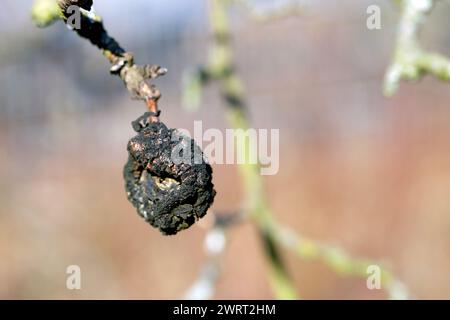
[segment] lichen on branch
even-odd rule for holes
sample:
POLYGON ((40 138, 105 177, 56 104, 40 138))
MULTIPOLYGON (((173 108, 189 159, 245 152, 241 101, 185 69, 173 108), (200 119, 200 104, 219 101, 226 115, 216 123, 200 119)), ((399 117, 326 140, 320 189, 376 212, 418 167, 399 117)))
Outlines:
POLYGON ((401 12, 400 21, 398 27, 396 45, 392 64, 389 66, 384 78, 383 93, 388 97, 393 96, 398 89, 401 80, 416 81, 420 80, 425 74, 430 74, 443 81, 450 81, 450 60, 441 54, 428 52, 421 47, 419 39, 419 35, 425 23, 428 16, 431 12, 437 1, 438 0, 400 0, 401 12))
POLYGON ((61 12, 59 7, 55 0, 35 0, 32 7, 31 14, 32 19, 38 27, 46 27, 57 21, 61 18, 61 12))

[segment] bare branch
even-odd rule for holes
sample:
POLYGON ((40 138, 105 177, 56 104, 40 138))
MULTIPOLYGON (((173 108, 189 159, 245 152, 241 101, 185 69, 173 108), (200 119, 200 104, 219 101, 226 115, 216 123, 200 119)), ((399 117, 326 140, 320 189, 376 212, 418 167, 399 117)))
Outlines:
POLYGON ((305 238, 285 227, 279 226, 274 230, 275 238, 279 244, 291 250, 300 258, 307 261, 320 260, 338 275, 366 278, 368 275, 367 271, 369 266, 375 265, 380 267, 382 278, 382 287, 387 293, 390 299, 397 300, 409 299, 409 293, 407 288, 401 281, 397 279, 389 269, 379 263, 365 258, 355 257, 346 252, 343 248, 322 243, 305 238))
POLYGON ((389 97, 394 95, 398 88, 401 80, 416 81, 420 80, 425 74, 430 74, 443 81, 450 81, 450 61, 445 57, 439 54, 431 53, 424 51, 421 47, 419 41, 419 34, 428 16, 434 7, 436 0, 404 0, 400 3, 402 11, 397 33, 397 37, 396 46, 392 63, 389 67, 385 75, 383 93, 389 97))
POLYGON ((275 1, 271 2, 270 6, 264 8, 258 5, 252 0, 234 0, 243 5, 249 12, 251 17, 256 21, 264 23, 283 19, 288 17, 295 16, 299 15, 304 13, 306 4, 305 5, 306 0, 295 0, 275 1))
POLYGON ((154 122, 159 121, 159 112, 157 103, 161 96, 160 91, 154 86, 149 83, 149 81, 167 73, 167 69, 161 67, 156 65, 139 65, 135 64, 133 55, 122 48, 116 40, 109 35, 104 27, 101 17, 90 12, 93 5, 93 0, 37 0, 34 4, 32 14, 37 24, 43 26, 48 25, 59 17, 63 19, 66 23, 73 12, 68 10, 73 6, 78 7, 81 15, 80 24, 80 28, 72 28, 79 36, 88 39, 91 43, 99 48, 112 65, 110 73, 120 77, 133 98, 145 101, 151 113, 150 120, 154 122))
POLYGON ((222 214, 215 214, 213 224, 205 237, 204 244, 204 249, 207 256, 207 260, 201 270, 198 278, 189 288, 185 294, 185 299, 190 300, 203 300, 212 299, 215 293, 217 281, 220 275, 222 258, 226 248, 227 244, 226 232, 232 227, 243 221, 243 215, 239 211, 234 213, 222 214))

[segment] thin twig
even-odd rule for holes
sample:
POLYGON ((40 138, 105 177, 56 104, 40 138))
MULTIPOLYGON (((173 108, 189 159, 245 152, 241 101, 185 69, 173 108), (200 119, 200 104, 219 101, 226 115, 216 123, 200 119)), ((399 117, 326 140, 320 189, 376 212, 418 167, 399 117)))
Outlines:
POLYGON ((445 57, 436 53, 429 53, 421 48, 419 40, 419 34, 437 0, 403 0, 400 2, 401 8, 401 15, 397 33, 396 45, 392 64, 389 67, 385 75, 383 93, 388 97, 393 96, 398 89, 401 80, 416 81, 420 80, 425 74, 430 74, 443 81, 450 81, 450 61, 445 57))
MULTIPOLYGON (((231 126, 236 129, 245 129, 249 127, 247 109, 245 102, 245 92, 241 81, 235 69, 231 44, 231 37, 227 13, 227 3, 222 0, 210 0, 210 19, 214 41, 211 48, 209 65, 205 72, 208 76, 203 79, 213 78, 220 82, 222 95, 227 104, 227 118, 231 126)), ((244 184, 245 196, 244 210, 255 222, 264 247, 264 251, 269 267, 269 280, 276 297, 282 299, 294 299, 298 297, 280 253, 278 246, 273 236, 272 227, 273 216, 267 203, 263 188, 263 182, 259 172, 259 165, 250 164, 246 163, 238 167, 244 184)), ((243 154, 248 154, 248 141, 246 141, 243 154)))
POLYGON ((214 221, 212 226, 205 237, 204 244, 204 249, 207 256, 207 260, 201 270, 198 278, 190 287, 185 294, 185 299, 192 300, 205 300, 213 298, 216 288, 216 284, 221 271, 221 267, 222 257, 225 251, 227 244, 226 232, 231 227, 242 221, 242 217, 240 213, 232 213, 230 214, 214 214, 214 221))
POLYGON ((155 122, 159 121, 158 101, 161 96, 161 92, 153 85, 148 82, 167 73, 167 69, 161 67, 157 65, 138 65, 134 63, 134 56, 122 48, 116 40, 109 35, 104 27, 101 17, 91 12, 93 4, 93 0, 50 0, 37 0, 33 8, 33 16, 52 17, 47 19, 47 23, 43 23, 44 19, 34 19, 42 26, 49 25, 48 21, 52 21, 56 19, 55 8, 49 1, 53 1, 59 9, 59 16, 67 23, 73 12, 68 10, 72 6, 79 8, 80 15, 80 28, 71 28, 81 37, 88 39, 91 43, 99 48, 112 65, 110 69, 110 73, 118 76, 122 79, 132 98, 145 101, 147 107, 151 113, 150 121, 155 122))
POLYGON ((244 6, 250 14, 251 18, 252 18, 256 21, 263 23, 271 22, 280 20, 288 17, 300 15, 304 13, 306 5, 307 0, 298 0, 272 1, 270 6, 263 8, 255 3, 255 1, 249 0, 234 0, 238 3, 244 6))
POLYGON ((33 21, 39 27, 46 27, 57 21, 61 19, 61 13, 58 5, 55 0, 34 0, 31 12, 31 16, 33 21))
POLYGON ((274 233, 277 241, 281 245, 291 250, 301 259, 308 261, 320 260, 328 267, 337 274, 342 276, 368 278, 367 270, 371 266, 376 266, 380 268, 381 272, 381 286, 386 292, 389 298, 395 300, 402 299, 408 299, 410 295, 406 286, 401 281, 397 279, 389 269, 378 262, 373 261, 369 259, 352 256, 340 247, 322 243, 305 238, 294 232, 288 228, 281 226, 277 226, 274 233))

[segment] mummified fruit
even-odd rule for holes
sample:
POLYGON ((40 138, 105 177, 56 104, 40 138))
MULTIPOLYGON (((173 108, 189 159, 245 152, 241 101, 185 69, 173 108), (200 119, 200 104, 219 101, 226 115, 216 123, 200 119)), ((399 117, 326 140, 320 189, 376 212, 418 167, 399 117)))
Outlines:
POLYGON ((154 227, 158 228, 164 235, 171 235, 188 228, 205 215, 213 201, 216 193, 212 181, 212 168, 205 160, 202 152, 192 139, 182 134, 177 129, 168 129, 162 122, 152 123, 146 122, 142 125, 138 120, 132 124, 138 134, 128 142, 129 159, 124 169, 124 175, 128 199, 136 208, 139 214, 154 227))

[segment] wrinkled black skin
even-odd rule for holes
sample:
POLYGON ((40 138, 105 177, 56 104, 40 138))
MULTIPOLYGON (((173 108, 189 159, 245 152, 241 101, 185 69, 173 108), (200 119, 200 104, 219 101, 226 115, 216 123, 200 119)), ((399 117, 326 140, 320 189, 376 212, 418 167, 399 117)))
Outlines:
MULTIPOLYGON (((158 228, 164 235, 172 235, 191 226, 199 219, 206 215, 207 210, 213 202, 216 193, 212 181, 212 167, 204 161, 200 164, 194 164, 194 152, 192 152, 191 163, 175 164, 171 158, 172 151, 180 142, 171 140, 173 134, 182 136, 176 130, 167 128, 163 123, 145 123, 141 125, 135 123, 132 124, 138 134, 128 142, 129 159, 124 169, 124 174, 128 199, 136 208, 139 214, 154 227, 158 228), (177 181, 177 185, 172 187, 167 190, 163 190, 154 183, 150 176, 165 178, 171 178, 177 181)), ((184 143, 188 143, 199 151, 203 160, 203 155, 193 140, 185 137, 184 143)))

